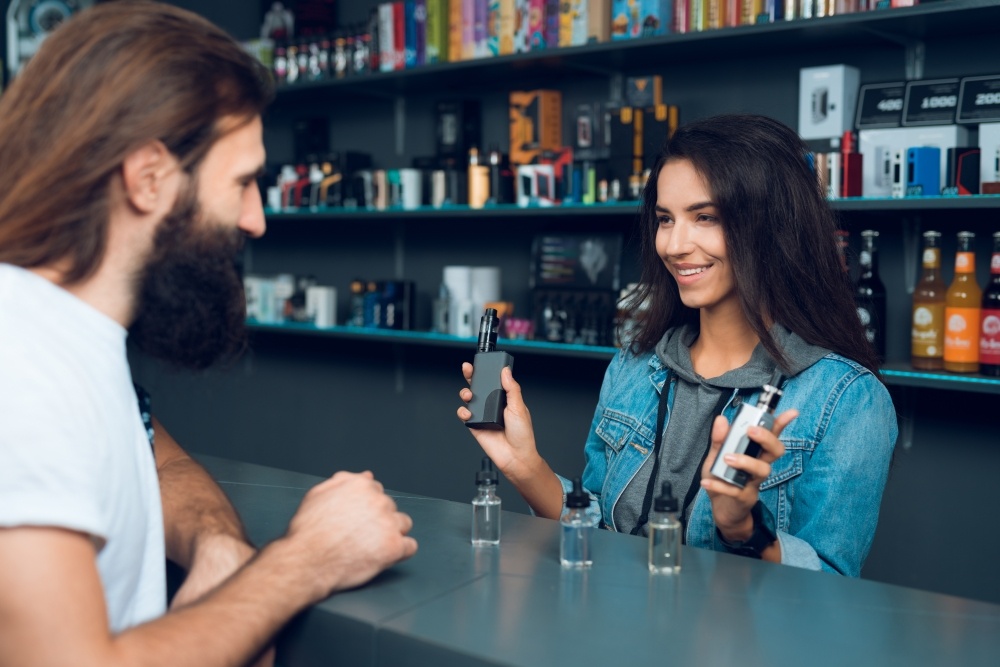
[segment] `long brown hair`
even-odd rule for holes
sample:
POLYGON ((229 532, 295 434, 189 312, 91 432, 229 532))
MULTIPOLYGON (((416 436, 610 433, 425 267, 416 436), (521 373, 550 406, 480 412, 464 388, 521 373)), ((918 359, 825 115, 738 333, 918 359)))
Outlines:
POLYGON ((105 252, 112 179, 117 178, 126 155, 152 140, 161 140, 188 172, 192 172, 220 134, 219 121, 227 116, 249 120, 262 113, 274 94, 267 70, 226 33, 201 17, 170 5, 139 0, 104 3, 80 13, 55 30, 0 99, 0 261, 28 268, 67 262, 63 280, 69 285, 90 276, 98 267, 105 252))
POLYGON ((698 324, 698 310, 686 307, 680 299, 677 285, 655 250, 657 183, 662 166, 669 160, 688 159, 708 186, 721 217, 726 244, 743 313, 767 352, 781 365, 787 367, 787 360, 768 330, 769 320, 781 324, 807 341, 854 360, 879 375, 877 357, 862 328, 836 246, 836 219, 806 158, 806 147, 794 131, 774 119, 752 114, 731 114, 711 117, 679 128, 665 145, 644 188, 640 222, 642 276, 639 288, 627 302, 639 324, 634 337, 629 342, 636 352, 652 350, 668 328, 686 323, 698 324))

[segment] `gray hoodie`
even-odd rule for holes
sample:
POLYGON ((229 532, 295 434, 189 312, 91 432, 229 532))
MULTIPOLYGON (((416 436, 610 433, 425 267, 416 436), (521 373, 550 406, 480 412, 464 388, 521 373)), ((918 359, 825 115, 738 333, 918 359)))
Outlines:
MULTIPOLYGON (((694 371, 689 350, 699 334, 696 327, 686 325, 668 330, 655 348, 656 355, 673 373, 677 382, 670 414, 664 433, 656 489, 665 481, 669 480, 680 505, 691 486, 700 480, 700 463, 709 446, 711 424, 721 396, 732 396, 734 390, 745 397, 759 390, 770 378, 776 365, 762 345, 758 344, 746 364, 715 378, 705 379, 694 371)), ((654 459, 650 456, 626 487, 614 509, 615 524, 623 531, 629 532, 638 523, 654 459)), ((812 345, 780 325, 774 325, 770 332, 790 364, 791 376, 797 375, 830 352, 826 349, 812 345)), ((684 520, 688 518, 693 502, 684 508, 684 520)), ((648 534, 644 525, 641 535, 648 534)))

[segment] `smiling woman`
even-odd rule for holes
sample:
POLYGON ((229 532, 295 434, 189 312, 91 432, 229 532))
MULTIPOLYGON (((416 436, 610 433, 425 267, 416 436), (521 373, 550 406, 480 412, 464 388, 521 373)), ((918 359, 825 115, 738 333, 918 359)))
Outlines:
MULTIPOLYGON (((858 576, 871 545, 897 429, 891 398, 878 377, 874 352, 864 337, 837 254, 834 220, 806 158, 806 148, 793 130, 771 119, 754 115, 715 116, 683 127, 667 142, 645 187, 640 222, 642 281, 626 305, 638 326, 607 369, 585 449, 584 485, 605 528, 645 535, 653 491, 667 481, 678 491, 687 544, 808 568, 858 576), (770 430, 751 426, 746 435, 760 447, 759 457, 727 453, 724 463, 748 475, 743 488, 713 476, 710 471, 740 405, 757 403, 762 388, 777 371, 787 379, 781 382, 783 412, 770 430)), ((507 372, 502 380, 508 395, 505 432, 473 432, 475 438, 538 514, 559 516, 569 483, 556 475, 539 455, 518 383, 507 372)), ((472 394, 465 388, 459 395, 468 402, 472 394)))

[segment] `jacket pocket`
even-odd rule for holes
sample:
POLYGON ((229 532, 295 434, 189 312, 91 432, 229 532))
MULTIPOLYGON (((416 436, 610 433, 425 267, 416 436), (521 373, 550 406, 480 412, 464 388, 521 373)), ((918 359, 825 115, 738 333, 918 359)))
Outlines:
POLYGON ((763 491, 784 483, 802 474, 803 470, 803 455, 802 451, 795 449, 786 449, 786 453, 780 458, 771 464, 772 468, 770 475, 761 483, 760 490, 763 491))
POLYGON ((621 412, 607 409, 597 426, 596 433, 604 443, 606 456, 609 463, 628 446, 634 449, 644 458, 652 447, 652 442, 641 433, 641 426, 634 417, 621 412))

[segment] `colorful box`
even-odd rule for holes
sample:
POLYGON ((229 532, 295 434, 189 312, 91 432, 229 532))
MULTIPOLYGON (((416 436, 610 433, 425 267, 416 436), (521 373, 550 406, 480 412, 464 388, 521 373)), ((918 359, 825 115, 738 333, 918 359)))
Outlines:
POLYGON ((535 163, 541 151, 555 149, 561 147, 561 93, 556 90, 535 90, 510 92, 509 103, 510 133, 510 160, 512 164, 530 164, 535 163))

